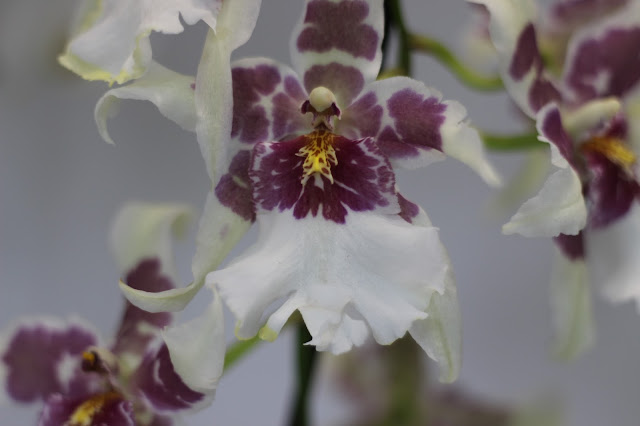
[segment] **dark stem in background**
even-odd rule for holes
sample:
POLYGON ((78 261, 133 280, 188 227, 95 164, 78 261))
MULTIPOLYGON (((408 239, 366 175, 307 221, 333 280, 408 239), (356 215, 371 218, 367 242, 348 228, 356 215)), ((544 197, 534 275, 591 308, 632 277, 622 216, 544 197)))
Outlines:
POLYGON ((405 25, 402 12, 401 0, 387 0, 386 2, 388 13, 385 17, 388 22, 390 27, 396 29, 399 39, 398 54, 397 67, 401 69, 404 75, 410 76, 412 71, 410 36, 405 25))
POLYGON ((295 399, 290 416, 289 426, 309 426, 309 399, 317 357, 317 351, 313 345, 303 345, 312 339, 308 331, 305 324, 302 321, 296 325, 297 329, 297 383, 295 399))

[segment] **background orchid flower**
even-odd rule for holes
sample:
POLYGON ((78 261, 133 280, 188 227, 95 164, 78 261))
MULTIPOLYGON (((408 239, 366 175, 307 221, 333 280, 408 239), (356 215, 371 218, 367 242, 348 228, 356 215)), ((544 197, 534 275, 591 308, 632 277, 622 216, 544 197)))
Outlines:
POLYGON ((111 83, 116 82, 120 84, 142 76, 151 62, 151 50, 149 35, 154 31, 169 34, 181 33, 184 29, 181 19, 190 26, 203 19, 211 29, 216 29, 217 17, 222 5, 222 0, 106 0, 89 0, 81 3, 71 38, 64 53, 58 58, 61 64, 87 80, 103 80, 111 83))
POLYGON ((616 301, 640 296, 636 278, 636 262, 629 245, 640 240, 637 202, 639 194, 637 160, 639 141, 634 123, 637 119, 637 96, 640 68, 636 63, 640 47, 640 8, 636 2, 569 1, 557 3, 551 10, 557 21, 571 22, 568 41, 560 38, 555 52, 565 52, 559 75, 544 64, 538 42, 535 12, 531 1, 488 0, 479 2, 487 6, 492 14, 491 34, 500 58, 502 76, 510 94, 524 112, 536 120, 540 139, 550 144, 555 171, 544 184, 538 195, 526 202, 503 229, 507 233, 553 237, 559 249, 552 281, 560 353, 571 356, 589 346, 593 339, 587 276, 604 285, 605 294, 616 301))
MULTIPOLYGON (((83 321, 76 319, 65 321, 56 318, 36 317, 17 322, 10 330, 6 330, 1 341, 0 374, 3 389, 9 398, 21 402, 44 401, 38 425, 47 425, 171 425, 175 413, 205 406, 212 400, 217 381, 221 374, 224 355, 224 341, 221 303, 216 299, 211 308, 211 317, 216 320, 216 328, 210 336, 212 361, 205 365, 181 365, 182 359, 170 358, 168 349, 160 337, 163 328, 172 322, 172 313, 147 313, 126 301, 118 330, 110 342, 101 341, 96 332, 83 321), (193 374, 181 374, 197 368, 201 377, 196 381, 193 374)), ((111 238, 115 258, 129 286, 146 291, 163 291, 174 287, 173 256, 171 250, 172 234, 183 234, 190 210, 180 205, 131 204, 125 207, 115 220, 111 238)))

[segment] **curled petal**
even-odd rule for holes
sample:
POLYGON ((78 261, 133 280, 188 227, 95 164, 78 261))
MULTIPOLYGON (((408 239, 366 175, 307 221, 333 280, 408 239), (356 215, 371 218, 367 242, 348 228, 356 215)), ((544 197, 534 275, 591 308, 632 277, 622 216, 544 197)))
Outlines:
POLYGON ((506 234, 518 233, 527 237, 538 236, 554 237, 560 234, 575 235, 586 226, 587 212, 585 201, 582 194, 582 188, 580 178, 572 168, 568 167, 556 171, 549 177, 538 194, 523 204, 516 214, 511 218, 510 222, 503 226, 502 231, 506 234))
POLYGON ((591 347, 594 343, 595 335, 592 313, 592 307, 587 269, 584 258, 569 259, 565 254, 556 249, 554 267, 551 280, 551 302, 555 334, 554 352, 559 358, 568 360, 573 359, 591 347))
POLYGON ((606 297, 615 302, 621 302, 635 300, 640 311, 640 286, 637 278, 640 273, 640 264, 637 260, 638 246, 640 239, 640 208, 636 202, 630 212, 619 220, 603 228, 590 230, 586 235, 586 239, 589 271, 594 283, 599 286, 606 297))
POLYGON ((120 100, 127 99, 150 101, 158 108, 163 115, 173 121, 184 129, 190 131, 195 131, 196 123, 196 114, 194 100, 193 78, 172 71, 152 61, 144 76, 129 85, 109 90, 101 97, 96 106, 94 116, 100 134, 107 143, 114 143, 107 132, 107 119, 116 115, 120 100))
POLYGON ((212 28, 216 28, 216 18, 221 5, 221 0, 187 0, 171 1, 163 0, 160 5, 156 0, 116 0, 105 2, 96 0, 91 2, 91 6, 84 10, 77 28, 64 53, 59 59, 61 64, 86 79, 122 83, 141 76, 145 71, 151 59, 151 52, 148 38, 152 30, 168 34, 180 33, 184 30, 180 18, 190 26, 202 19, 212 28))
POLYGON ((110 235, 110 246, 118 267, 122 273, 126 273, 134 268, 144 259, 155 258, 159 259, 164 274, 171 278, 176 277, 172 248, 172 238, 184 236, 191 216, 191 208, 185 205, 175 204, 130 203, 124 206, 118 213, 112 225, 110 235))
MULTIPOLYGON (((290 44, 290 51, 294 66, 299 75, 303 77, 307 84, 307 73, 312 72, 314 67, 333 63, 342 68, 359 70, 363 83, 374 81, 382 63, 381 45, 384 32, 384 13, 382 0, 365 1, 361 0, 343 0, 339 1, 321 0, 306 0, 304 13, 293 32, 290 44)), ((349 74, 335 74, 339 88, 351 91, 354 87, 350 87, 351 79, 340 81, 343 77, 349 77, 349 74)), ((335 94, 339 99, 347 94, 339 90, 335 94)), ((309 92, 315 87, 307 86, 309 92)), ((319 80, 327 80, 320 75, 319 80)), ((331 72, 330 67, 324 70, 331 72)), ((357 96, 357 92, 351 96, 357 96)))
POLYGON ((45 399, 56 392, 72 396, 81 395, 91 390, 94 383, 80 369, 82 353, 88 348, 98 344, 97 334, 85 325, 87 323, 78 320, 62 321, 58 319, 39 317, 18 322, 0 335, 0 377, 3 393, 13 400, 23 402, 32 402, 38 399, 45 399))

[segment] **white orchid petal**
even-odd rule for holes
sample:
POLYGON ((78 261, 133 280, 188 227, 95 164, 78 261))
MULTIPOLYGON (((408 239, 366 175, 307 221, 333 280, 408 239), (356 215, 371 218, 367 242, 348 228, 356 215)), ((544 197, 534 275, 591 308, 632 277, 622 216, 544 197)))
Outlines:
POLYGON ((570 260, 556 248, 554 267, 551 280, 551 299, 552 313, 555 331, 554 353, 560 358, 568 360, 573 359, 585 351, 593 345, 595 338, 590 291, 586 265, 583 259, 570 260))
POLYGON ((553 237, 561 233, 569 235, 575 235, 586 226, 587 212, 585 201, 582 195, 582 187, 580 179, 577 174, 570 166, 556 171, 549 177, 538 194, 523 204, 516 214, 512 217, 509 223, 503 225, 502 231, 506 234, 518 233, 527 237, 540 236, 553 237))
POLYGON ((214 292, 212 301, 201 316, 183 324, 167 328, 163 331, 162 335, 169 350, 171 360, 176 372, 191 389, 208 394, 214 391, 223 372, 225 350, 224 323, 222 306, 219 296, 214 292))
POLYGON ((194 101, 193 78, 172 71, 156 63, 152 63, 145 75, 129 85, 109 90, 101 97, 96 106, 94 116, 100 134, 107 143, 114 143, 107 132, 107 120, 116 114, 120 100, 127 99, 149 101, 153 103, 165 117, 169 118, 184 129, 190 131, 195 131, 196 125, 196 114, 194 101))
POLYGON ((172 248, 172 238, 185 235, 192 212, 191 207, 180 204, 165 204, 131 203, 124 206, 118 213, 112 225, 109 239, 110 247, 119 270, 124 274, 145 258, 159 258, 164 272, 172 279, 176 277, 172 248))
POLYGON ((59 59, 61 64, 87 79, 123 83, 131 79, 141 77, 152 58, 148 38, 152 30, 168 34, 180 33, 184 29, 180 21, 180 16, 189 26, 201 20, 205 21, 211 28, 216 28, 216 18, 222 2, 218 0, 114 0, 93 3, 94 7, 88 9, 71 39, 64 54, 59 59))
POLYGON ((426 317, 425 311, 433 291, 443 292, 445 271, 444 256, 435 228, 412 226, 397 216, 365 213, 350 213, 345 224, 338 224, 320 217, 297 220, 287 214, 276 213, 257 216, 262 230, 258 242, 249 251, 226 268, 209 274, 206 280, 218 284, 222 297, 238 319, 238 335, 242 338, 252 337, 262 325, 266 309, 276 301, 285 298, 278 311, 269 318, 267 324, 276 334, 283 323, 285 314, 300 310, 319 349, 324 349, 339 353, 363 342, 366 335, 362 326, 364 320, 378 342, 387 344, 404 335, 414 321, 426 317))
POLYGON ((640 311, 640 264, 638 257, 640 246, 640 208, 636 202, 632 209, 618 221, 603 228, 590 230, 585 234, 586 240, 589 271, 595 284, 599 286, 606 297, 616 303, 632 300, 636 302, 640 311))

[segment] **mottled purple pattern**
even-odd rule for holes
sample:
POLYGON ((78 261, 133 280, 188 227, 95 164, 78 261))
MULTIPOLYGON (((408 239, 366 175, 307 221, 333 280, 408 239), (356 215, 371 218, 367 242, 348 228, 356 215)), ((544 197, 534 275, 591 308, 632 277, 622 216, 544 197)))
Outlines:
MULTIPOLYGON (((117 354, 126 351, 140 354, 144 353, 146 346, 154 336, 140 331, 139 327, 144 323, 159 330, 170 324, 172 317, 171 313, 166 312, 156 313, 150 313, 134 306, 130 302, 126 302, 124 312, 112 351, 117 354)), ((175 287, 169 278, 161 274, 162 266, 159 259, 155 258, 143 260, 128 273, 124 282, 131 288, 148 292, 159 292, 168 290, 175 287)))
POLYGON ((338 108, 344 108, 351 104, 351 103, 362 90, 365 82, 362 73, 356 68, 336 63, 330 63, 326 65, 315 65, 305 72, 304 77, 304 85, 309 93, 316 87, 323 86, 332 91, 335 95, 339 103, 338 108))
POLYGON ((557 24, 564 26, 574 26, 586 23, 610 13, 629 2, 629 0, 565 0, 553 5, 549 14, 557 21, 557 24))
POLYGON ((5 364, 7 370, 6 389, 10 397, 17 401, 24 402, 30 402, 40 398, 44 399, 54 393, 64 393, 72 395, 80 394, 87 390, 82 379, 80 368, 80 356, 85 349, 97 343, 97 338, 89 331, 73 324, 64 329, 53 328, 43 323, 19 327, 10 339, 6 351, 2 355, 1 361, 5 364), (58 370, 59 363, 68 357, 74 357, 77 364, 77 373, 71 379, 70 383, 63 382, 58 370))
POLYGON ((167 346, 163 344, 158 350, 150 353, 146 356, 132 379, 134 385, 157 410, 176 410, 188 408, 203 400, 204 395, 189 388, 175 371, 171 360, 167 346))
POLYGON ((552 108, 544 115, 541 130, 542 135, 556 146, 561 154, 570 164, 574 165, 574 153, 573 142, 571 138, 564 129, 560 113, 557 108, 552 108))
POLYGON ((390 165, 370 138, 353 141, 336 135, 333 143, 338 163, 330 168, 334 181, 333 185, 325 176, 316 175, 316 180, 321 180, 321 184, 312 177, 304 186, 301 181, 303 174, 303 158, 296 155, 307 142, 304 136, 287 142, 258 144, 254 149, 254 157, 250 174, 253 183, 255 204, 267 212, 276 209, 281 212, 291 209, 295 218, 302 219, 310 214, 314 217, 321 213, 324 218, 340 224, 345 223, 348 210, 357 211, 370 211, 390 204, 390 199, 395 196, 395 179, 390 165))
POLYGON ((533 23, 529 23, 523 30, 518 39, 510 67, 509 73, 514 80, 519 81, 522 79, 533 69, 540 71, 543 66, 542 59, 540 55, 536 39, 536 32, 533 23))
POLYGON ((573 261, 583 259, 585 256, 583 235, 582 231, 577 235, 569 235, 561 234, 553 239, 556 244, 565 256, 569 259, 573 261))
POLYGON ((605 96, 623 96, 631 90, 640 80, 640 27, 624 29, 611 29, 602 36, 596 39, 588 39, 582 42, 576 51, 568 73, 566 77, 567 84, 579 95, 582 100, 605 96), (599 76, 606 75, 604 80, 599 76))
POLYGON ((383 108, 378 104, 378 100, 375 93, 371 92, 362 96, 348 107, 339 123, 340 127, 340 134, 354 138, 358 138, 370 136, 373 137, 377 136, 380 130, 383 108))
POLYGON ((398 192, 398 200, 400 208, 399 216, 409 223, 412 223, 414 218, 417 217, 420 212, 419 206, 415 204, 408 200, 400 194, 398 192))
POLYGON ((279 93, 274 96, 272 102, 273 108, 272 112, 273 116, 273 136, 275 140, 280 140, 283 138, 293 135, 309 125, 310 120, 300 113, 300 107, 307 98, 307 95, 296 78, 292 76, 286 76, 284 82, 284 92, 279 93))
POLYGON ((561 94, 553 84, 544 75, 543 70, 544 70, 542 58, 540 54, 536 38, 536 32, 533 24, 529 23, 523 30, 518 39, 512 61, 510 65, 509 74, 515 81, 519 82, 532 71, 536 73, 531 85, 528 89, 528 99, 529 105, 535 113, 551 101, 557 101, 561 99, 561 94))
MULTIPOLYGON (((136 426, 133 410, 132 403, 121 398, 113 398, 106 401, 100 410, 97 411, 91 422, 88 426, 136 426)), ((78 426, 75 424, 67 423, 74 412, 79 406, 89 398, 73 399, 66 398, 58 394, 52 396, 47 400, 39 419, 38 426, 59 426, 63 425, 78 426)))
POLYGON ((246 220, 251 221, 255 221, 255 208, 253 203, 249 177, 250 151, 246 150, 242 150, 235 155, 230 164, 228 173, 222 176, 215 189, 215 193, 221 204, 229 208, 234 212, 246 220))
POLYGON ((334 48, 343 51, 347 52, 355 57, 363 57, 371 61, 375 58, 378 46, 378 35, 375 29, 363 22, 369 14, 369 7, 367 2, 359 0, 344 0, 336 4, 328 0, 313 0, 308 3, 304 23, 309 25, 301 32, 297 40, 297 46, 300 51, 326 52, 334 48))
POLYGON ((630 173, 608 159, 603 155, 596 152, 586 152, 585 157, 590 175, 590 179, 585 191, 589 210, 589 226, 593 228, 600 228, 608 225, 624 216, 631 208, 634 201, 638 201, 640 197, 640 186, 634 177, 630 173))
POLYGON ((442 149, 442 140, 440 129, 445 120, 445 113, 447 106, 434 97, 426 97, 408 88, 400 91, 391 96, 387 103, 389 115, 394 121, 394 129, 388 126, 383 129, 377 140, 379 147, 388 158, 404 158, 419 155, 419 149, 442 149))
POLYGON ((281 80, 280 73, 275 66, 263 64, 252 68, 240 67, 233 67, 232 72, 233 98, 234 99, 232 129, 231 136, 237 138, 243 142, 252 144, 263 140, 268 137, 270 124, 265 108, 259 104, 262 97, 272 94, 281 80))

